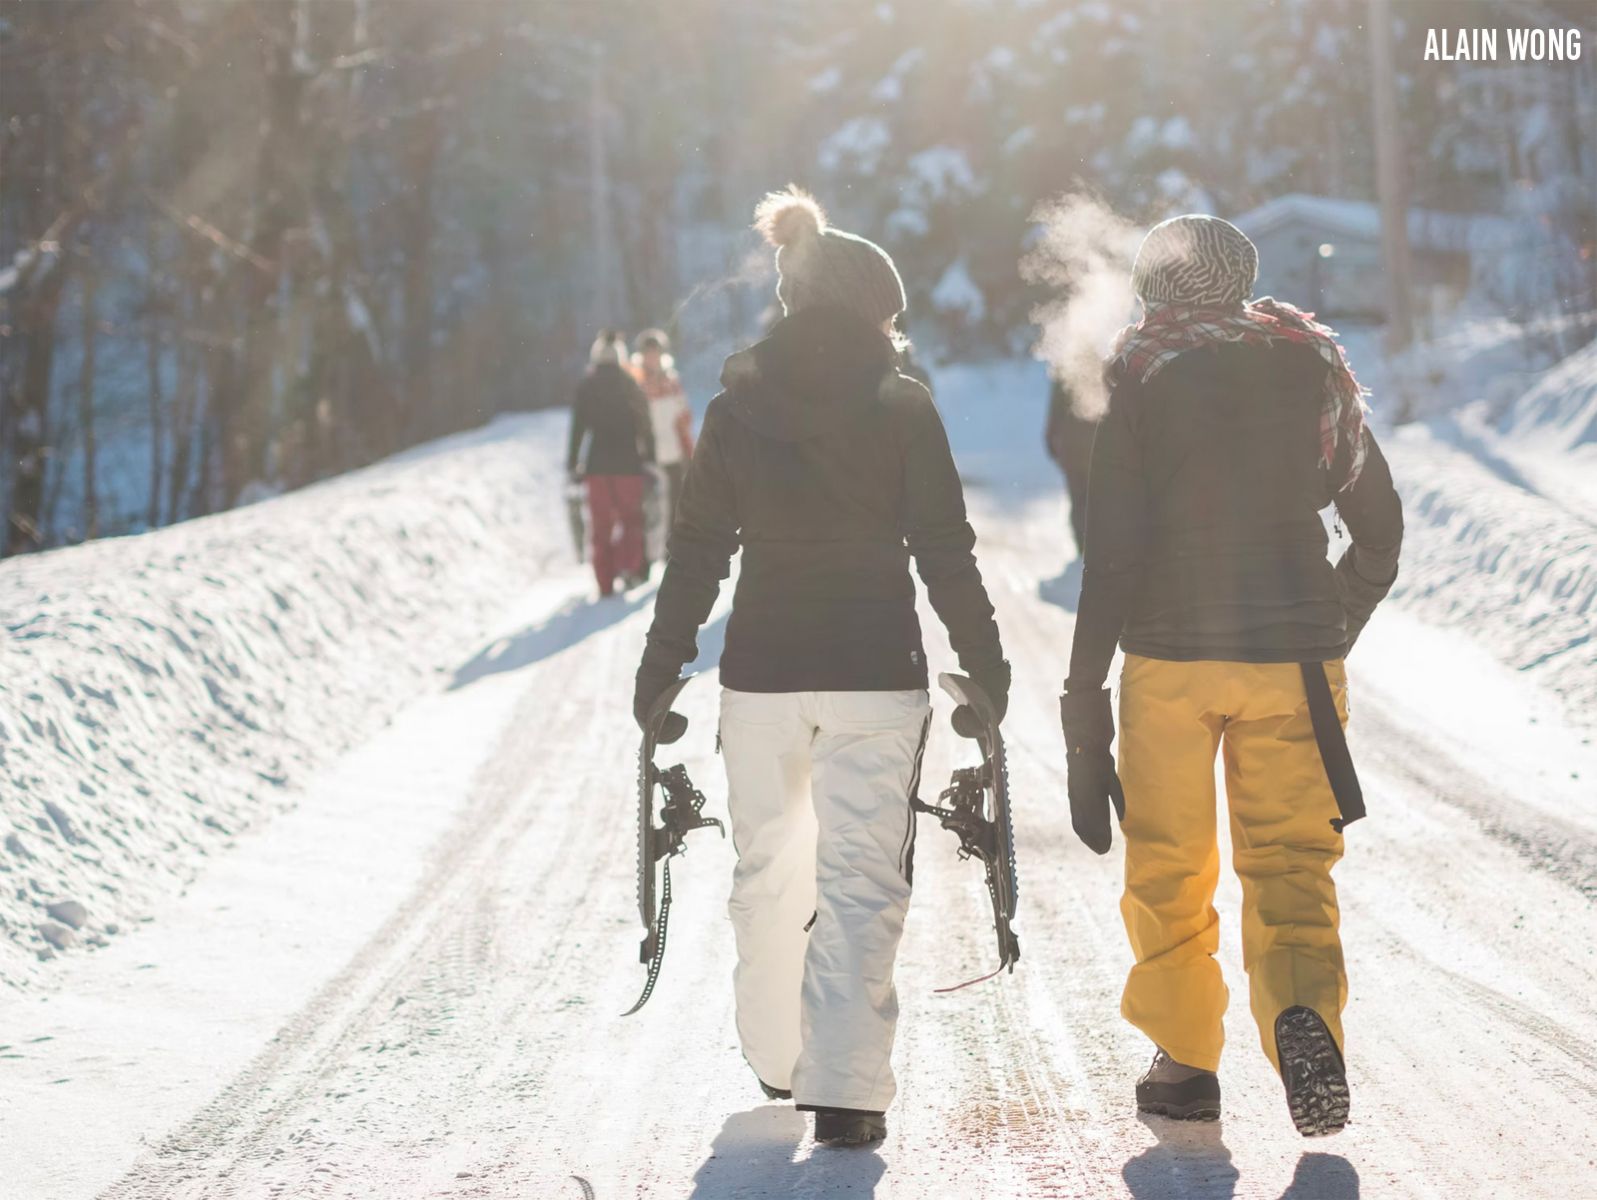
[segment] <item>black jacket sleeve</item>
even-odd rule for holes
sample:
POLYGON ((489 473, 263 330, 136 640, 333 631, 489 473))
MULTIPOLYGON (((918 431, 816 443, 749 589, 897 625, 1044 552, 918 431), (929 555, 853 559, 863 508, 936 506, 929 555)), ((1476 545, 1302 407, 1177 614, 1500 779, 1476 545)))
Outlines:
POLYGON ((668 560, 659 591, 639 673, 674 678, 697 654, 697 633, 714 604, 740 542, 734 494, 725 458, 723 397, 718 397, 707 409, 702 431, 686 474, 668 547, 668 560))
POLYGON ((1082 588, 1076 620, 1069 673, 1064 687, 1069 693, 1102 689, 1135 594, 1141 583, 1149 534, 1149 505, 1143 467, 1134 429, 1134 410, 1141 385, 1123 381, 1111 395, 1108 410, 1097 431, 1092 453, 1087 505, 1087 526, 1082 588))
POLYGON ((1379 602, 1386 596, 1395 581, 1403 532, 1402 508, 1387 463, 1372 433, 1365 427, 1366 460, 1358 479, 1352 486, 1336 493, 1335 504, 1352 542, 1336 564, 1335 575, 1339 594, 1346 617, 1348 645, 1350 649, 1379 602))
POLYGON ((625 375, 629 403, 638 432, 638 450, 641 461, 646 465, 655 463, 657 459, 653 422, 648 397, 629 373, 625 375))
POLYGON ((905 457, 904 529, 906 542, 933 608, 949 634, 950 643, 965 673, 979 679, 1004 669, 1003 651, 992 605, 987 594, 974 555, 975 536, 967 518, 962 487, 941 419, 928 393, 907 381, 897 385, 918 392, 908 406, 905 457))
POLYGON ((566 467, 568 474, 575 474, 581 456, 582 446, 588 432, 588 390, 585 384, 577 387, 572 403, 566 467))

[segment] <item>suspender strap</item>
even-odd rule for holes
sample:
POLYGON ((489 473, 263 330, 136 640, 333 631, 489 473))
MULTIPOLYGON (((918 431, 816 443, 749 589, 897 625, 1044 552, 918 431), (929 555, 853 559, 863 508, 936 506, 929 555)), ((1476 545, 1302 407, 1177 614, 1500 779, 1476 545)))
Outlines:
POLYGON ((1366 811, 1360 786, 1322 662, 1306 662, 1300 664, 1312 726, 1324 766, 1341 816, 1331 819, 1331 826, 1339 833, 1348 824, 1365 816, 1366 811))

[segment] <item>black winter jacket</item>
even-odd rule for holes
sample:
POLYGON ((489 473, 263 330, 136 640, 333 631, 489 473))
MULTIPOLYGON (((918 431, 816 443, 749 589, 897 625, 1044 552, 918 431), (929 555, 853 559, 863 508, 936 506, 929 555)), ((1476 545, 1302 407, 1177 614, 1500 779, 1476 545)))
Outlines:
POLYGON ((1228 343, 1185 352, 1145 384, 1131 379, 1116 386, 1096 438, 1091 467, 1084 577, 1067 689, 1075 692, 1103 687, 1117 639, 1127 652, 1160 659, 1259 662, 1327 661, 1343 657, 1395 579, 1403 527, 1401 507, 1385 458, 1366 427, 1367 459, 1356 485, 1343 491, 1351 449, 1344 443, 1330 468, 1320 465, 1320 395, 1328 364, 1310 347, 1280 343, 1263 346, 1228 343), (1353 543, 1332 568, 1321 510, 1333 501, 1353 543))
POLYGON ((572 409, 567 461, 567 472, 576 473, 586 440, 587 448, 582 475, 640 475, 655 456, 652 428, 645 396, 631 375, 614 363, 600 363, 592 367, 578 386, 572 409))
POLYGON ((839 309, 818 308, 783 318, 766 340, 726 361, 722 392, 710 403, 684 485, 640 676, 671 677, 696 654, 696 635, 740 546, 742 563, 721 661, 721 682, 732 689, 757 692, 922 689, 929 681, 908 564, 912 557, 964 671, 974 674, 1006 670, 992 609, 976 564, 961 486, 939 415, 926 388, 895 371, 895 354, 887 338, 860 318, 839 309))

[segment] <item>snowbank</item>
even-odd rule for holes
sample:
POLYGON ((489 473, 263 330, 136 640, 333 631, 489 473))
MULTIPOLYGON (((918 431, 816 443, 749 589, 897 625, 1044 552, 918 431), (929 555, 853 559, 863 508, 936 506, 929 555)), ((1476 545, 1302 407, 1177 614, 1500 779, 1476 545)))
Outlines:
POLYGON ((1434 625, 1462 629, 1504 661, 1562 697, 1573 720, 1588 727, 1597 713, 1597 643, 1591 635, 1597 615, 1597 523, 1505 477, 1501 470, 1448 441, 1446 421, 1429 426, 1409 426, 1388 435, 1383 443, 1404 500, 1406 530, 1402 562, 1392 599, 1434 625))
POLYGON ((303 491, 165 530, 0 563, 0 608, 6 631, 0 671, 0 984, 25 985, 62 947, 97 944, 143 914, 152 899, 189 881, 201 860, 243 830, 295 801, 293 788, 314 768, 367 737, 434 681, 437 672, 465 660, 504 605, 545 570, 572 562, 559 496, 562 414, 505 419, 303 491))
POLYGON ((1562 698, 1572 721, 1588 729, 1597 717, 1597 646, 1590 633, 1597 610, 1597 486, 1592 481, 1592 446, 1581 444, 1582 418, 1597 387, 1597 355, 1590 346, 1544 372, 1527 371, 1520 332, 1503 322, 1461 318, 1432 345, 1390 364, 1379 355, 1377 328, 1345 328, 1344 341, 1361 380, 1372 388, 1377 426, 1405 505, 1405 546, 1393 600, 1430 623, 1465 632, 1503 661, 1562 698), (1403 406, 1430 419, 1391 430, 1385 423, 1403 406), (1427 358, 1434 370, 1417 368, 1427 358))

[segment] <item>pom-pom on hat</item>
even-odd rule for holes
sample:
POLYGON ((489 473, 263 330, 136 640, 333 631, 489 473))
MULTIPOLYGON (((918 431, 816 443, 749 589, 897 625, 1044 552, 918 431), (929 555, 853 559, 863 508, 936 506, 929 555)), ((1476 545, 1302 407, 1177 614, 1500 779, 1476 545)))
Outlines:
POLYGON ((620 331, 613 329, 602 329, 596 338, 590 349, 589 361, 590 365, 611 364, 620 364, 626 356, 627 351, 624 338, 620 331))
POLYGON ((1256 247, 1239 228, 1222 219, 1202 214, 1189 214, 1168 219, 1151 229, 1139 248, 1133 268, 1132 282, 1135 293, 1147 304, 1169 304, 1198 307, 1231 307, 1243 304, 1251 294, 1257 277, 1258 259, 1256 247))
POLYGON ((793 184, 783 191, 769 193, 756 208, 754 226, 776 250, 778 277, 777 294, 787 314, 822 304, 848 308, 878 326, 906 309, 907 303, 901 279, 889 255, 870 240, 829 227, 824 211, 814 197, 793 184))

